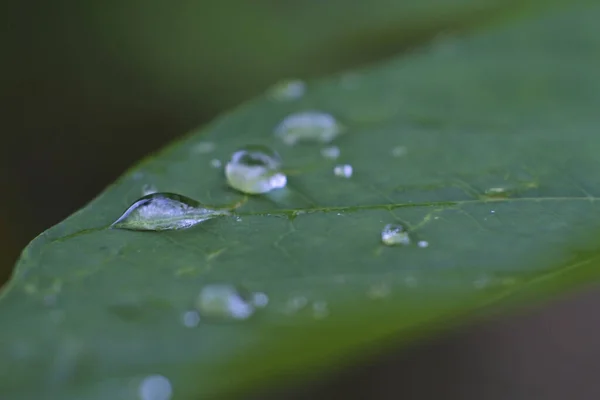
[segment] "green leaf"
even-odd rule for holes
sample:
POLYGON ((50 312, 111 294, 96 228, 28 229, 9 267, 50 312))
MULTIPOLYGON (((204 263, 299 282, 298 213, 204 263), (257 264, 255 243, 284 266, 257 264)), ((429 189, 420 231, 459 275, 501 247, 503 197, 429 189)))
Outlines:
POLYGON ((0 377, 0 394, 11 399, 133 399, 144 376, 159 374, 170 379, 176 399, 213 398, 257 388, 298 373, 320 371, 380 346, 409 340, 498 301, 530 301, 598 278, 599 273, 600 181, 600 140, 597 113, 600 108, 600 6, 590 6, 513 24, 484 34, 450 38, 377 67, 309 83, 306 95, 297 101, 281 102, 265 97, 244 105, 128 172, 85 208, 35 239, 25 250, 11 282, 0 297, 0 377), (137 232, 106 228, 152 184, 160 191, 177 193, 214 206, 235 204, 245 197, 227 187, 222 170, 210 167, 213 159, 224 161, 237 149, 248 144, 265 144, 279 151, 289 177, 285 196, 252 196, 230 217, 218 217, 183 231, 137 232), (245 321, 202 321, 193 329, 181 322, 202 288, 212 283, 237 285, 268 294, 269 304, 245 321), (309 108, 332 113, 346 129, 335 142, 342 152, 337 161, 321 157, 321 145, 305 143, 287 147, 272 130, 288 114, 309 108), (415 240, 426 240, 430 246, 382 246, 380 232, 387 223, 403 223, 415 240), (333 176, 334 165, 347 163, 353 166, 352 178, 333 176), (198 152, 198 143, 210 141, 217 146, 212 152, 198 152))

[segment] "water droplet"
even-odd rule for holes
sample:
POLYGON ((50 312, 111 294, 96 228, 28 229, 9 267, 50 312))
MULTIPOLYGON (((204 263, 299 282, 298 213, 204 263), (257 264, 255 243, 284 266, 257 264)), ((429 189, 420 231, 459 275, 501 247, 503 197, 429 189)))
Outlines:
POLYGON ((402 146, 397 146, 392 149, 392 155, 395 157, 401 157, 405 155, 406 155, 407 151, 406 147, 402 146))
POLYGON ((218 169, 222 167, 222 162, 218 159, 212 159, 210 162, 210 166, 213 168, 218 169))
POLYGON ((329 143, 342 132, 342 127, 334 117, 327 113, 316 111, 301 112, 287 116, 274 130, 275 135, 282 139, 287 145, 293 145, 300 141, 314 141, 324 143, 329 143))
POLYGON ((110 226, 119 229, 124 229, 140 231, 156 231, 182 229, 188 228, 199 223, 215 217, 230 214, 230 212, 224 209, 217 209, 205 206, 194 200, 181 195, 170 193, 155 193, 143 197, 130 206, 117 221, 110 226))
POLYGON ((191 328, 195 327, 199 324, 200 320, 200 316, 198 312, 196 311, 188 311, 183 314, 182 320, 185 327, 191 328))
POLYGON ((429 246, 429 242, 424 240, 422 240, 417 243, 418 247, 423 248, 425 248, 429 246))
POLYGON ((228 184, 233 188, 242 192, 250 194, 260 194, 269 192, 275 189, 280 189, 286 186, 287 178, 280 170, 282 162, 278 154, 274 151, 264 146, 252 145, 243 148, 235 152, 232 156, 231 160, 226 165, 225 172, 228 184))
POLYGON ((312 306, 314 318, 319 319, 325 318, 325 317, 329 315, 329 313, 328 304, 324 301, 315 301, 312 306))
POLYGON ((216 148, 215 144, 211 142, 200 142, 192 146, 192 150, 194 153, 201 154, 205 154, 213 152, 216 148))
POLYGON ((155 185, 149 184, 145 184, 142 188, 142 196, 145 196, 159 192, 155 185))
POLYGON ((340 149, 336 146, 330 146, 321 149, 321 153, 322 157, 329 159, 337 159, 340 155, 340 149))
POLYGON ((222 319, 229 319, 244 320, 252 316, 255 310, 253 305, 248 301, 247 296, 243 295, 241 290, 232 285, 224 284, 214 284, 203 287, 196 300, 196 307, 202 317, 222 319))
POLYGON ((267 306, 269 301, 269 297, 264 293, 260 292, 254 292, 252 296, 252 303, 255 307, 262 308, 267 306))
POLYGON ((338 165, 334 167, 334 175, 340 177, 348 178, 352 177, 353 173, 353 168, 352 166, 348 164, 343 164, 345 165, 338 165))
POLYGON ((474 285, 476 289, 482 289, 488 286, 489 285, 491 280, 490 279, 488 276, 482 276, 474 281, 473 284, 474 285))
POLYGON ((408 277, 405 277, 404 281, 407 287, 416 287, 417 285, 417 280, 415 277, 411 276, 406 276, 408 277))
POLYGON ((408 245, 411 241, 408 233, 404 229, 401 225, 391 224, 387 224, 384 228, 381 233, 381 238, 382 242, 386 245, 408 245))
POLYGON ((494 214, 495 212, 495 210, 490 210, 490 213, 494 214))
POLYGON ((510 193, 508 189, 504 187, 491 187, 493 188, 486 189, 484 193, 487 197, 498 198, 503 198, 508 197, 510 193))
POLYGON ((306 88, 306 84, 300 80, 295 79, 293 80, 288 80, 277 83, 273 87, 269 89, 269 95, 273 98, 280 101, 287 101, 294 100, 300 98, 305 94, 306 88))
POLYGON ((161 375, 151 375, 144 378, 139 387, 138 393, 140 400, 169 400, 171 397, 173 392, 171 383, 170 383, 169 379, 161 375))
POLYGON ((373 299, 377 299, 386 297, 391 293, 391 289, 389 285, 386 283, 381 283, 372 286, 368 289, 367 294, 368 297, 373 299))
POLYGON ((301 296, 297 296, 290 299, 289 299, 286 306, 287 312, 292 313, 296 312, 300 310, 305 307, 308 303, 308 301, 305 297, 301 296))

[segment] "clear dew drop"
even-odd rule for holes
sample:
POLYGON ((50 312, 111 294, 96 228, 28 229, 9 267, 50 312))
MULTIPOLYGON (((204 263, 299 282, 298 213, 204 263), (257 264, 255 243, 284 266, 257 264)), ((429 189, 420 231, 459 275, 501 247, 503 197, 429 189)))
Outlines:
POLYGON ((420 240, 417 244, 419 248, 425 248, 429 246, 429 242, 424 240, 420 240))
POLYGON ((261 292, 256 292, 252 294, 252 303, 255 307, 259 308, 263 308, 267 306, 269 302, 269 298, 265 293, 261 292))
POLYGON ((230 214, 229 210, 211 208, 184 196, 172 193, 155 193, 143 197, 137 201, 126 210, 120 218, 111 225, 112 228, 140 231, 159 231, 168 230, 185 229, 212 218, 230 214))
POLYGON ((222 167, 222 162, 218 159, 212 159, 210 162, 210 166, 215 169, 218 169, 222 167))
POLYGON ((389 246, 396 245, 409 245, 411 242, 409 234, 404 229, 401 225, 391 224, 387 224, 383 229, 381 233, 381 237, 382 243, 389 246))
POLYGON ((242 292, 242 290, 232 285, 226 284, 212 284, 202 288, 196 299, 195 305, 201 317, 228 320, 245 320, 249 318, 254 314, 255 310, 254 306, 242 292))
POLYGON ((194 144, 192 147, 192 151, 197 154, 207 154, 212 152, 216 149, 216 145, 212 142, 201 142, 194 144))
POLYGON ((198 325, 200 321, 200 316, 198 312, 196 311, 187 311, 183 314, 182 319, 183 324, 185 327, 192 328, 198 326, 198 325))
POLYGON ((270 88, 268 92, 271 97, 276 100, 281 101, 289 101, 301 98, 305 94, 306 90, 306 84, 301 80, 295 79, 290 80, 282 81, 270 88))
POLYGON ((285 187, 287 183, 287 178, 285 174, 280 171, 282 163, 278 154, 274 151, 265 146, 253 145, 249 145, 239 150, 234 153, 225 168, 225 173, 228 184, 233 188, 244 193, 251 194, 264 194, 276 189, 280 189, 285 187))
POLYGON ((274 129, 274 134, 288 145, 293 145, 301 141, 309 141, 323 143, 329 143, 342 132, 342 128, 338 121, 330 114, 318 111, 306 111, 289 115, 280 122, 274 129))
POLYGON ((340 151, 339 147, 335 146, 329 146, 321 149, 321 154, 324 158, 333 160, 338 158, 339 157, 341 152, 340 151))
POLYGON ((353 173, 353 168, 352 166, 348 164, 343 164, 345 165, 336 165, 334 168, 334 175, 338 177, 348 178, 352 177, 353 173))
POLYGON ((171 399, 173 392, 171 383, 168 378, 161 375, 151 375, 146 377, 145 377, 139 386, 138 393, 140 400, 167 400, 171 399))
POLYGON ((144 184, 142 188, 142 196, 145 196, 159 192, 155 185, 151 184, 144 184))

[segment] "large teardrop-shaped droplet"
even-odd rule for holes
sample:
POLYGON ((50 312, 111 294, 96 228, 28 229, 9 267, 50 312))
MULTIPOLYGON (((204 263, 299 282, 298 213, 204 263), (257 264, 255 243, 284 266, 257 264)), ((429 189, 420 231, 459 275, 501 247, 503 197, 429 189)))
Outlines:
POLYGON ((261 194, 285 187, 287 182, 287 176, 279 170, 282 164, 281 159, 275 151, 267 147, 258 145, 249 145, 235 152, 232 156, 231 160, 226 165, 225 172, 227 183, 233 188, 247 194, 261 194))
POLYGON ((154 193, 143 197, 138 200, 126 210, 120 218, 110 226, 113 228, 142 231, 157 231, 183 229, 193 226, 199 223, 218 216, 229 215, 229 211, 225 209, 217 209, 206 206, 194 200, 184 196, 172 193, 154 193))

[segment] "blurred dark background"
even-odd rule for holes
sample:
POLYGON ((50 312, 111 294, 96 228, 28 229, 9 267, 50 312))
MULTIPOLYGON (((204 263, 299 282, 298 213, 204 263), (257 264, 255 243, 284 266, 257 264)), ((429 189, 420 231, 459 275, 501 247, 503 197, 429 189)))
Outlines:
MULTIPOLYGON (((0 152, 0 283, 7 279, 21 249, 35 236, 83 206, 137 160, 229 108, 264 91, 268 86, 284 78, 311 78, 362 65, 406 51, 426 43, 440 35, 458 34, 504 18, 516 17, 560 1, 512 0, 381 0, 341 1, 238 0, 165 2, 146 0, 90 2, 32 0, 27 2, 9 1, 0 6, 2 61, 0 65, 2 125, 0 152)), ((600 398, 600 385, 591 371, 600 371, 600 321, 589 317, 600 303, 597 293, 586 293, 529 314, 480 325, 426 343, 405 352, 362 365, 331 382, 298 391, 303 398, 333 398, 342 392, 346 398, 402 398, 547 399, 600 398)))

